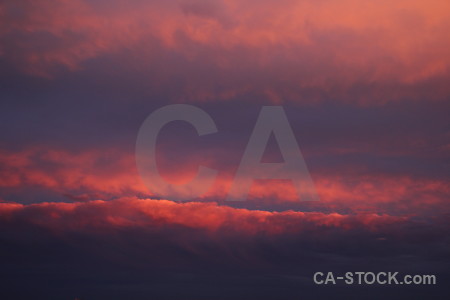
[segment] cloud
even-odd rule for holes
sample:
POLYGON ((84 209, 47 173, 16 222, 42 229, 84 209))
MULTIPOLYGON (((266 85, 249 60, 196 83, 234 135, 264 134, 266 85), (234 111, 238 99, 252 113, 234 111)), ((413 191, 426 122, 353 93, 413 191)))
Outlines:
MULTIPOLYGON (((5 0, 0 2, 0 45, 1 117, 5 124, 0 134, 0 253, 2 258, 0 299, 300 299, 310 294, 320 298, 394 298, 441 298, 448 294, 449 247, 448 122, 450 66, 450 3, 446 0, 361 1, 357 0, 216 0, 132 0, 5 0), (289 180, 255 180, 247 201, 228 202, 224 200, 256 120, 261 105, 283 104, 321 199, 316 202, 300 202, 289 180), (193 129, 175 122, 165 127, 158 139, 157 158, 164 178, 173 181, 189 181, 200 164, 220 170, 214 186, 201 198, 186 202, 158 199, 144 186, 136 169, 134 147, 139 126, 151 111, 171 103, 186 102, 204 108, 217 124, 219 133, 199 138, 193 129), (343 273, 350 271, 399 271, 405 274, 437 274, 438 286, 314 286, 312 274, 317 271, 343 273)), ((267 161, 279 160, 275 147, 266 148, 267 161)))
POLYGON ((0 210, 2 219, 12 221, 19 220, 54 230, 89 230, 93 228, 140 227, 158 228, 168 226, 181 226, 214 232, 221 231, 230 231, 236 234, 256 234, 262 232, 269 234, 282 234, 286 231, 293 230, 289 234, 294 234, 298 231, 309 230, 316 226, 333 227, 348 229, 361 226, 370 231, 385 226, 389 226, 398 222, 402 222, 405 218, 370 214, 347 216, 335 213, 327 214, 313 212, 309 213, 289 211, 283 212, 272 212, 232 208, 227 206, 220 206, 215 203, 202 203, 198 202, 180 203, 164 200, 159 200, 128 198, 109 201, 95 200, 82 203, 54 203, 48 202, 36 204, 24 205, 12 203, 0 203, 0 210))
MULTIPOLYGON (((445 177, 436 178, 392 173, 354 170, 351 165, 336 172, 333 165, 330 169, 324 169, 312 174, 321 202, 298 202, 298 196, 291 182, 287 180, 255 180, 251 188, 248 200, 236 203, 224 201, 231 184, 235 170, 228 163, 222 164, 224 156, 220 155, 217 161, 208 161, 221 171, 214 185, 202 198, 196 200, 219 202, 225 205, 273 210, 293 210, 343 213, 354 212, 384 213, 398 215, 427 215, 447 211, 446 204, 450 191, 445 177)), ((114 199, 122 197, 137 196, 143 198, 152 196, 152 191, 147 190, 136 169, 134 157, 122 151, 110 149, 106 150, 87 150, 76 152, 50 149, 43 147, 37 147, 18 152, 0 152, 0 161, 3 166, 0 176, 0 185, 3 199, 16 202, 31 199, 24 203, 41 202, 43 198, 51 196, 58 201, 69 199, 76 202, 83 202, 100 199, 114 199)), ((193 174, 191 166, 195 171, 198 163, 206 164, 200 157, 189 157, 190 164, 187 168, 175 162, 175 168, 165 176, 166 180, 181 179, 189 181, 193 174)), ((257 177, 257 174, 249 175, 257 177)))
MULTIPOLYGON (((245 299, 246 290, 255 293, 262 291, 261 299, 273 299, 275 291, 285 290, 279 297, 287 299, 299 290, 311 292, 311 276, 318 270, 341 272, 365 270, 372 271, 396 271, 406 274, 413 272, 436 275, 444 279, 448 263, 445 254, 449 252, 448 233, 448 215, 428 220, 373 214, 327 214, 311 212, 272 212, 232 208, 214 203, 180 203, 164 200, 122 198, 111 201, 90 201, 83 203, 45 203, 26 205, 0 202, 0 216, 2 252, 8 259, 2 266, 7 276, 2 277, 3 282, 11 283, 2 292, 18 295, 17 282, 28 285, 28 291, 48 292, 49 285, 41 283, 44 278, 66 283, 56 289, 51 286, 52 294, 76 292, 91 295, 98 289, 107 288, 98 298, 108 298, 112 290, 116 293, 155 295, 161 293, 163 299, 176 297, 168 287, 187 284, 197 287, 208 281, 214 285, 214 295, 224 288, 227 296, 230 288, 240 281, 239 288, 233 288, 234 297, 245 299), (26 275, 30 268, 39 273, 39 277, 26 275), (269 285, 259 285, 269 275, 269 285), (139 284, 153 286, 142 291, 139 284), (126 285, 130 280, 134 283, 131 288, 126 285), (25 258, 26 268, 22 267, 25 258)), ((209 289, 183 290, 184 296, 204 295, 209 289)), ((443 286, 436 286, 432 292, 442 291, 443 286)))
POLYGON ((153 84, 167 87, 174 77, 180 78, 180 93, 171 96, 176 101, 229 99, 248 94, 277 103, 284 101, 311 102, 327 99, 339 99, 350 102, 378 104, 400 99, 444 99, 449 91, 445 84, 449 77, 450 44, 447 38, 450 23, 448 2, 444 0, 422 1, 353 1, 276 1, 139 1, 131 3, 119 0, 90 2, 78 0, 74 1, 42 1, 37 4, 30 1, 2 1, 1 9, 3 24, 1 33, 1 56, 26 72, 43 76, 54 76, 62 66, 74 71, 87 68, 90 60, 101 57, 112 57, 123 70, 140 70, 145 77, 151 75, 153 84))

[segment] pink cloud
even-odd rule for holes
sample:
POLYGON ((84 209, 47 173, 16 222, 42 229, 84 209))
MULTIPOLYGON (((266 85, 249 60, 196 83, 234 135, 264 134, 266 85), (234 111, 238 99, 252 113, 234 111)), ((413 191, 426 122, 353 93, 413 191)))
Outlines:
MULTIPOLYGON (((258 207, 268 207, 280 205, 285 209, 293 208, 298 209, 307 208, 320 211, 340 211, 345 210, 388 213, 419 214, 428 211, 445 210, 446 204, 450 190, 445 179, 430 179, 412 176, 377 173, 362 175, 358 172, 353 172, 347 168, 338 173, 334 172, 313 174, 313 178, 321 201, 314 203, 299 203, 297 194, 290 182, 282 180, 255 180, 250 192, 247 204, 258 207)), ((73 153, 61 150, 51 150, 43 148, 32 148, 19 153, 0 152, 0 162, 3 166, 0 176, 0 188, 11 189, 18 193, 33 187, 39 187, 78 202, 85 202, 97 199, 109 199, 128 196, 148 197, 152 195, 145 187, 136 169, 134 157, 117 150, 95 150, 73 153)), ((214 186, 199 201, 221 201, 225 199, 233 177, 233 172, 225 168, 219 175, 214 186)), ((175 177, 189 179, 192 173, 179 168, 175 177)))
POLYGON ((394 99, 413 98, 441 99, 450 92, 444 82, 449 80, 450 43, 447 37, 450 29, 450 7, 446 0, 418 1, 336 1, 224 1, 151 1, 130 3, 121 0, 92 3, 85 1, 60 1, 7 1, 0 4, 3 23, 0 35, 5 42, 1 47, 0 55, 13 62, 25 72, 50 77, 61 64, 71 70, 79 70, 87 60, 106 54, 118 55, 117 61, 125 60, 128 67, 147 70, 162 62, 158 78, 152 80, 166 86, 171 77, 166 74, 178 74, 186 79, 182 94, 174 96, 177 100, 208 100, 228 98, 245 93, 251 93, 275 102, 286 101, 315 101, 324 97, 339 97, 360 103, 382 103, 394 99), (174 53, 182 57, 186 65, 181 68, 173 64, 163 53, 174 53), (209 76, 186 76, 208 65, 209 76), (364 87, 365 93, 358 93, 356 86, 364 87), (217 82, 221 82, 221 88, 217 88, 217 82))
POLYGON ((55 231, 101 229, 111 229, 125 227, 143 227, 152 226, 156 229, 166 226, 178 225, 190 228, 195 228, 213 232, 224 230, 238 233, 251 234, 262 232, 269 234, 278 234, 299 232, 312 226, 336 227, 346 229, 350 229, 361 226, 369 230, 373 230, 394 223, 401 222, 406 218, 375 214, 343 215, 335 213, 327 214, 313 212, 309 213, 289 211, 283 212, 272 212, 232 208, 227 206, 220 206, 216 203, 200 203, 196 202, 184 203, 177 203, 165 200, 159 200, 128 198, 122 198, 117 200, 107 201, 96 200, 83 203, 44 203, 25 205, 10 203, 0 203, 0 220, 19 220, 47 228, 55 231))

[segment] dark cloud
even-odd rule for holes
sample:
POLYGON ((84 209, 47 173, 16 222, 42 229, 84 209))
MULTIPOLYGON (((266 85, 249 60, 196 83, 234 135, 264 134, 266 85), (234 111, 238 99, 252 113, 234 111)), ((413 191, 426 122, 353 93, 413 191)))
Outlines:
POLYGON ((291 212, 273 213, 233 209, 213 204, 178 204, 166 201, 122 199, 110 202, 97 201, 74 204, 43 204, 28 206, 1 203, 2 243, 2 255, 9 258, 4 263, 3 282, 9 283, 3 293, 15 299, 25 298, 31 294, 40 299, 48 295, 91 297, 99 299, 118 299, 127 295, 136 298, 148 297, 193 299, 197 297, 212 297, 220 299, 254 297, 258 296, 263 299, 289 299, 293 296, 314 293, 324 296, 342 290, 341 286, 319 288, 311 283, 314 271, 397 271, 407 274, 417 272, 437 274, 439 285, 432 289, 425 287, 404 288, 396 287, 347 287, 343 294, 361 295, 368 292, 393 296, 401 292, 404 296, 430 293, 438 298, 446 292, 445 273, 449 265, 448 216, 439 216, 431 223, 411 219, 372 215, 346 215, 291 212), (20 283, 27 285, 26 291, 17 288, 20 283))

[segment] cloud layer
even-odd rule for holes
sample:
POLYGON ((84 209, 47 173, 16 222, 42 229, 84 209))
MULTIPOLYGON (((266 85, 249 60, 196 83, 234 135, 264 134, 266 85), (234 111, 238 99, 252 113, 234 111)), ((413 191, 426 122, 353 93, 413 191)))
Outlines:
MULTIPOLYGON (((274 210, 284 210, 293 209, 323 212, 363 212, 384 213, 398 215, 427 215, 449 211, 446 205, 450 192, 446 177, 431 178, 401 174, 360 172, 351 168, 335 173, 324 171, 312 174, 321 201, 314 203, 298 201, 298 196, 290 181, 280 180, 254 180, 249 196, 248 201, 234 203, 224 201, 234 176, 233 170, 224 168, 220 173, 211 189, 198 200, 207 201, 219 201, 225 204, 254 208, 274 210)), ((50 195, 57 201, 73 201, 104 200, 137 195, 144 198, 152 195, 152 191, 147 190, 136 169, 134 157, 117 150, 94 150, 75 153, 62 150, 54 150, 43 148, 33 148, 19 153, 3 152, 0 156, 3 169, 0 175, 3 200, 16 201, 23 203, 40 202, 50 195), (40 192, 44 199, 39 199, 40 192)), ((190 167, 183 169, 176 162, 173 171, 165 176, 165 180, 173 181, 173 176, 189 181, 194 174, 190 167)), ((191 158, 190 162, 195 170, 201 162, 191 158)), ((223 156, 219 156, 215 164, 220 169, 223 156)))
MULTIPOLYGON (((370 298, 377 299, 444 298, 448 295, 449 268, 450 130, 448 119, 450 108, 450 2, 446 0, 296 0, 214 0, 109 0, 0 0, 0 180, 0 215, 1 299, 181 299, 185 300, 236 299, 370 298), (247 201, 226 202, 226 196, 262 106, 282 104, 322 201, 300 203, 290 181, 255 179, 247 201), (188 103, 204 109, 217 124, 218 133, 200 137, 187 122, 172 122, 161 130, 155 155, 163 177, 171 181, 189 181, 201 164, 219 171, 215 184, 204 196, 182 204, 171 199, 157 199, 142 183, 135 164, 136 135, 144 119, 154 110, 173 103, 188 103), (350 271, 398 271, 404 274, 437 274, 437 286, 315 286, 311 279, 315 271, 343 273, 350 271)), ((282 161, 275 138, 270 140, 263 159, 266 163, 282 161)))
POLYGON ((77 71, 87 67, 88 62, 99 58, 114 59, 116 71, 138 70, 147 76, 152 85, 160 88, 172 84, 175 76, 182 91, 171 96, 177 101, 231 99, 249 94, 278 103, 286 101, 301 102, 315 102, 326 98, 365 103, 378 104, 400 99, 443 99, 449 91, 445 83, 449 79, 450 45, 448 37, 450 6, 446 0, 420 1, 357 1, 353 0, 339 1, 230 1, 137 1, 130 3, 123 1, 42 1, 38 4, 22 1, 3 1, 0 7, 3 25, 0 34, 0 55, 22 71, 41 76, 55 76, 61 68, 77 71))
MULTIPOLYGON (((341 288, 316 289, 311 281, 312 273, 323 270, 338 272, 365 270, 375 271, 422 272, 439 275, 439 280, 446 280, 445 273, 449 263, 441 260, 449 253, 448 232, 448 216, 436 218, 432 225, 422 220, 373 214, 350 215, 294 212, 275 213, 232 208, 211 203, 176 203, 165 200, 124 198, 112 201, 91 201, 83 203, 46 203, 27 205, 0 203, 0 214, 2 253, 10 258, 3 264, 6 276, 1 281, 8 283, 2 294, 14 289, 18 277, 28 289, 9 294, 21 299, 31 295, 68 295, 118 299, 126 295, 135 297, 154 296, 163 299, 177 298, 192 299, 207 296, 219 299, 237 298, 244 299, 249 293, 262 299, 287 298, 304 293, 315 293, 325 297, 341 288), (49 291, 45 286, 44 280, 56 280, 62 284, 49 291), (174 288, 187 285, 194 288, 185 288, 178 294, 174 288), (29 269, 39 273, 39 277, 30 276, 29 269), (240 289, 232 288, 239 282, 240 289), (215 287, 207 287, 209 281, 215 287)), ((445 292, 445 285, 440 284, 432 289, 399 287, 401 293, 409 293, 438 295, 445 292)), ((374 289, 375 295, 388 295, 394 297, 397 289, 374 289)), ((367 287, 352 287, 353 296, 367 293, 367 287)))

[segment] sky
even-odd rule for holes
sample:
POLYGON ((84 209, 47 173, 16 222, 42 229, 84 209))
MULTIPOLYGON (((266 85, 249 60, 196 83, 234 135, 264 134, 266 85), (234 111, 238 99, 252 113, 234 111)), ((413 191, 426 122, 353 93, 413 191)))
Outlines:
MULTIPOLYGON (((0 5, 0 245, 1 260, 1 299, 278 299, 341 298, 446 299, 449 293, 450 247, 450 2, 446 0, 238 0, 40 0, 1 0, 0 5), (258 169, 247 174, 253 182, 247 198, 240 201, 226 201, 228 193, 234 178, 263 106, 282 106, 297 141, 320 201, 300 201, 290 179, 258 179, 258 169), (189 183, 201 165, 217 170, 217 176, 207 192, 196 198, 180 202, 150 190, 138 172, 135 155, 138 132, 145 119, 156 110, 172 104, 194 105, 208 114, 217 126, 217 133, 199 136, 193 126, 185 121, 171 121, 159 132, 155 156, 162 179, 174 183, 189 183), (397 271, 403 274, 437 274, 436 286, 314 285, 313 274, 318 271, 335 273, 397 271)), ((262 162, 283 163, 283 156, 275 136, 270 136, 262 162)))

